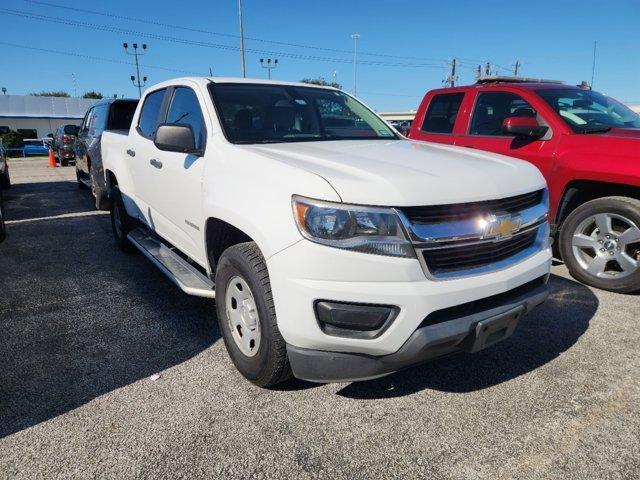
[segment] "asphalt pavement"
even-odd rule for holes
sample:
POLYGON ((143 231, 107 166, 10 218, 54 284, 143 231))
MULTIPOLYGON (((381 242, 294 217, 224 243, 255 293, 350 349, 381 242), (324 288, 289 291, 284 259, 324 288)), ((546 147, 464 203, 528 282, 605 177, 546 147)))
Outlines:
POLYGON ((121 253, 114 244, 108 213, 94 211, 90 193, 77 187, 73 167, 48 169, 45 159, 9 160, 14 187, 5 193, 7 239, 0 247, 0 478, 285 478, 368 479, 391 478, 474 479, 640 479, 640 295, 617 295, 591 289, 572 280, 561 265, 553 267, 550 300, 523 319, 513 337, 483 352, 450 357, 371 382, 316 385, 295 380, 272 390, 259 389, 243 379, 228 358, 217 327, 213 301, 184 295, 141 255, 121 253))

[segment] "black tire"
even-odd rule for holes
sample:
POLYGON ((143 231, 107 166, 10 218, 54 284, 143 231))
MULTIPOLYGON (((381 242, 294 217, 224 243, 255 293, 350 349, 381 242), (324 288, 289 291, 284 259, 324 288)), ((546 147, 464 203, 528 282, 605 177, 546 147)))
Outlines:
POLYGON ((75 172, 76 170, 76 177, 79 190, 80 189, 87 189, 87 187, 85 183, 83 181, 81 177, 80 172, 76 166, 75 172))
POLYGON ((1 188, 6 190, 11 188, 11 184, 8 166, 7 167, 6 165, 5 172, 0 179, 0 186, 1 188))
POLYGON ((216 275, 216 304, 218 323, 226 348, 233 363, 243 376, 253 383, 261 387, 268 387, 289 379, 292 375, 286 352, 286 344, 278 329, 275 310, 266 263, 257 245, 253 242, 246 242, 231 247, 224 251, 218 263, 216 275), (249 287, 255 301, 260 331, 260 343, 254 356, 247 356, 241 351, 232 335, 226 302, 227 292, 230 281, 239 276, 249 287))
MULTIPOLYGON (((600 214, 605 214, 623 218, 635 224, 636 227, 640 227, 640 200, 626 197, 605 197, 587 202, 572 211, 562 225, 559 237, 559 246, 562 259, 573 277, 583 283, 601 289, 619 293, 630 293, 640 290, 640 268, 633 269, 629 268, 630 273, 620 278, 611 277, 603 278, 590 273, 582 266, 574 253, 572 241, 575 234, 581 233, 581 225, 589 221, 590 217, 600 214)), ((640 242, 633 242, 629 245, 619 243, 619 248, 627 252, 627 256, 640 264, 640 242)), ((615 223, 612 230, 619 229, 611 235, 612 239, 622 242, 623 238, 618 238, 624 227, 624 223, 614 218, 615 223)), ((611 268, 614 272, 619 269, 624 272, 614 257, 610 257, 614 259, 611 264, 607 263, 607 268, 611 268)), ((605 238, 605 244, 598 243, 597 248, 605 255, 609 252, 605 249, 607 240, 605 238)), ((587 246, 587 253, 593 251, 595 255, 599 253, 587 246)), ((599 229, 591 235, 597 238, 600 234, 599 229)), ((613 249, 614 255, 617 250, 613 249)))
POLYGON ((97 210, 110 210, 110 204, 109 197, 106 191, 101 187, 99 182, 95 171, 94 164, 92 164, 90 169, 91 181, 91 190, 93 195, 95 199, 95 206, 97 210))
POLYGON ((130 217, 127 213, 118 187, 113 187, 112 192, 112 205, 110 211, 112 229, 117 246, 125 253, 131 253, 136 251, 136 249, 127 238, 128 233, 136 227, 135 220, 130 217))
POLYGON ((3 202, 3 193, 2 191, 4 187, 0 186, 0 243, 4 241, 6 237, 6 230, 4 217, 3 202))

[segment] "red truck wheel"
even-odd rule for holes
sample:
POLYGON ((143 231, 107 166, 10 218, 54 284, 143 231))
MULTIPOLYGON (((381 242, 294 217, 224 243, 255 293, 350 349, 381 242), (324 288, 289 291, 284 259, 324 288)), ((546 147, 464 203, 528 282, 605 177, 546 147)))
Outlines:
POLYGON ((602 289, 620 293, 628 293, 640 290, 640 200, 624 197, 607 197, 587 202, 576 209, 568 216, 561 229, 559 245, 562 257, 572 276, 583 283, 602 289))

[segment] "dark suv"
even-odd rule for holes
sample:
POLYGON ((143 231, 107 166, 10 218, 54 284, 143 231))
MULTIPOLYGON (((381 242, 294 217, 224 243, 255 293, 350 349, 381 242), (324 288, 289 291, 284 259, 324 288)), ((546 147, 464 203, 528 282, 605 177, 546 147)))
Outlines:
POLYGON ((75 145, 76 169, 77 180, 80 187, 90 188, 95 198, 96 209, 109 209, 109 201, 105 183, 100 147, 101 143, 101 136, 104 131, 120 131, 128 133, 138 100, 130 99, 106 99, 97 103, 88 110, 80 127, 75 145))
POLYGON ((66 166, 71 161, 75 160, 75 152, 74 148, 76 137, 78 133, 78 126, 73 124, 66 124, 58 127, 53 137, 53 146, 54 154, 61 166, 66 166))

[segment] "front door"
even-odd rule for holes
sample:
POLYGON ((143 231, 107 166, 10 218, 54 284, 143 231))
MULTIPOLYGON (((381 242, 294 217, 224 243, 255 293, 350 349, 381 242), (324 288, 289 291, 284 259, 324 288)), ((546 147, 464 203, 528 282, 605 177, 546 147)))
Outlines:
MULTIPOLYGON (((202 182, 205 160, 204 156, 159 150, 154 147, 152 168, 160 179, 151 193, 149 200, 157 216, 156 221, 158 233, 202 265, 206 265, 206 260, 202 254, 204 250, 202 243, 204 237, 202 217, 202 182)), ((194 132, 196 148, 204 153, 206 146, 206 128, 202 108, 195 90, 187 86, 176 86, 169 91, 166 118, 163 123, 172 124, 189 124, 194 132)))
POLYGON ((523 116, 536 118, 540 125, 549 125, 539 113, 525 100, 515 93, 503 91, 478 92, 466 135, 459 138, 457 145, 465 147, 480 149, 526 160, 536 165, 546 178, 553 167, 553 156, 558 138, 554 136, 551 128, 543 138, 537 140, 509 135, 502 132, 502 124, 505 118, 523 116))

